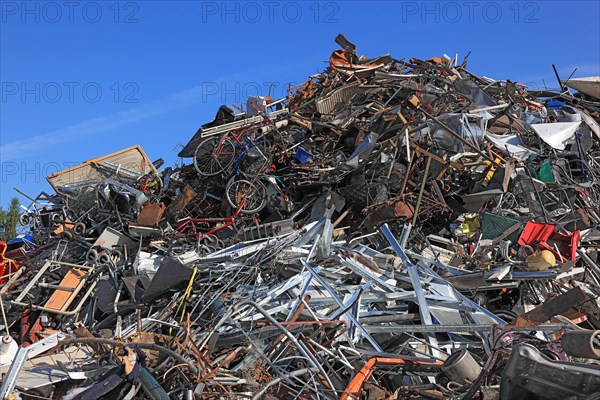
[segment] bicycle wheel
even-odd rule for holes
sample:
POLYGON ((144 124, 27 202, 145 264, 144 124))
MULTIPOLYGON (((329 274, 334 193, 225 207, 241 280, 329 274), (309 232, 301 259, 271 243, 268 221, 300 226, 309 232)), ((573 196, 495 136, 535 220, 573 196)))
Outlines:
POLYGON ((243 180, 230 181, 226 188, 226 198, 231 207, 245 214, 251 214, 260 212, 265 207, 267 202, 265 186, 259 181, 252 182, 241 179, 243 180))
POLYGON ((227 170, 235 158, 235 144, 228 138, 221 138, 214 136, 207 138, 200 142, 195 151, 194 156, 194 164, 195 168, 200 175, 208 177, 217 175, 227 170))

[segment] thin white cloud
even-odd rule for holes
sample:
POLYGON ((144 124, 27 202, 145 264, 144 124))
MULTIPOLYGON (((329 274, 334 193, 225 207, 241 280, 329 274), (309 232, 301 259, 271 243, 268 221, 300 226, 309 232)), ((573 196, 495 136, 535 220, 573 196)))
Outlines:
MULTIPOLYGON (((177 109, 182 108, 200 100, 205 102, 208 98, 212 99, 221 100, 222 94, 206 94, 207 87, 206 82, 193 87, 173 94, 145 105, 141 105, 119 112, 85 121, 50 132, 33 136, 23 135, 29 139, 9 142, 0 146, 0 161, 5 162, 23 158, 23 155, 32 156, 39 154, 44 151, 73 139, 78 139, 95 135, 177 109)), ((213 84, 210 88, 214 90, 216 84, 235 81, 243 82, 254 69, 243 75, 239 73, 211 81, 213 84)))
POLYGON ((202 87, 198 86, 174 94, 146 105, 141 105, 109 115, 92 119, 50 132, 30 137, 26 140, 19 140, 0 145, 0 159, 4 162, 23 158, 24 153, 31 156, 37 154, 51 146, 55 146, 75 138, 79 139, 101 133, 155 116, 187 105, 198 99, 202 93, 202 87))

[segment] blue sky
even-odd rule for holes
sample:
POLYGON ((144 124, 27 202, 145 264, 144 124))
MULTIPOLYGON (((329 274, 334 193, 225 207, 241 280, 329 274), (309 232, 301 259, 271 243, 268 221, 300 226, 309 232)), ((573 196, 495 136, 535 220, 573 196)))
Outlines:
POLYGON ((267 94, 273 84, 273 97, 283 97, 288 84, 297 84, 325 67, 330 53, 337 48, 333 38, 341 31, 358 46, 359 53, 372 58, 387 53, 397 58, 426 58, 446 54, 463 58, 470 50, 468 69, 479 75, 524 82, 541 87, 543 79, 551 88, 557 86, 551 66, 554 62, 565 79, 577 67, 576 76, 600 75, 600 1, 459 1, 437 2, 407 1, 305 1, 299 2, 265 1, 232 2, 214 1, 124 1, 30 2, 0 1, 0 205, 6 205, 17 187, 32 195, 50 189, 43 177, 62 168, 136 144, 141 145, 152 160, 163 157, 169 166, 176 162, 177 144, 185 144, 201 124, 211 120, 220 104, 242 104, 248 95, 267 94))

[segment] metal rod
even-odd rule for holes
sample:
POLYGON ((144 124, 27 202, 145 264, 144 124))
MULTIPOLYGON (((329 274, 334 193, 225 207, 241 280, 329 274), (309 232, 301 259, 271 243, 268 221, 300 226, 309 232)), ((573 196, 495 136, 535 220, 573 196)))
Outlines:
POLYGON ((417 202, 411 223, 413 226, 417 223, 416 222, 420 207, 425 187, 430 168, 432 158, 428 157, 426 165, 425 170, 420 189, 418 196, 417 202))
MULTIPOLYGON (((367 331, 371 333, 387 333, 402 332, 425 333, 460 333, 483 332, 491 331, 494 327, 502 325, 490 324, 451 324, 449 325, 400 325, 378 326, 366 326, 367 331)), ((546 331, 551 332, 563 329, 569 328, 569 325, 564 323, 548 323, 535 326, 527 326, 515 328, 511 327, 511 330, 526 331, 546 331)))

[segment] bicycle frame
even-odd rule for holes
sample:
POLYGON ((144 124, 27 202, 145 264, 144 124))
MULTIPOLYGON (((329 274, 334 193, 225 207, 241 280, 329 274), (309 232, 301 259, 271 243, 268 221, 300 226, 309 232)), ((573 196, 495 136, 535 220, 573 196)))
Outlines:
MULTIPOLYGON (((246 133, 253 130, 266 126, 272 125, 275 123, 266 115, 263 116, 264 119, 260 123, 254 124, 248 127, 238 129, 227 132, 222 136, 219 145, 216 149, 215 153, 216 155, 217 148, 220 152, 222 148, 222 143, 229 137, 233 138, 237 144, 241 148, 250 148, 256 146, 256 143, 253 142, 253 146, 249 146, 241 140, 246 133), (235 131, 239 131, 238 135, 235 131)), ((240 161, 236 158, 233 162, 240 161)), ((263 142, 257 143, 259 144, 263 142)))
MULTIPOLYGON (((272 186, 283 199, 286 204, 286 208, 290 208, 289 197, 288 193, 290 188, 283 190, 280 184, 281 179, 278 176, 260 173, 251 177, 246 174, 242 173, 243 176, 248 178, 248 180, 241 180, 252 185, 260 185, 265 191, 264 195, 265 197, 265 207, 269 198, 266 197, 266 189, 268 185, 272 186)), ((238 204, 233 203, 228 199, 232 207, 238 206, 233 216, 238 216, 245 207, 248 193, 244 193, 244 196, 238 204)), ((230 182, 225 190, 228 191, 231 184, 230 182)), ((286 211, 291 212, 291 208, 286 211)))
MULTIPOLYGON (((194 166, 201 176, 214 176, 220 174, 232 172, 230 168, 233 163, 239 164, 240 160, 248 153, 247 149, 252 148, 263 142, 245 137, 247 133, 256 131, 262 134, 266 133, 264 127, 267 126, 271 127, 275 124, 269 117, 265 115, 262 120, 247 127, 231 130, 224 133, 221 137, 207 138, 199 143, 194 154, 194 166)), ((239 172, 237 167, 235 173, 239 172)))
POLYGON ((189 218, 175 229, 175 236, 179 236, 179 235, 191 237, 197 242, 203 240, 207 236, 211 235, 229 227, 233 225, 235 221, 233 217, 227 217, 225 218, 189 218), (197 224, 201 224, 204 223, 213 223, 217 224, 221 223, 223 224, 218 226, 205 232, 202 232, 197 229, 197 224), (185 232, 190 226, 193 230, 191 234, 185 232))

